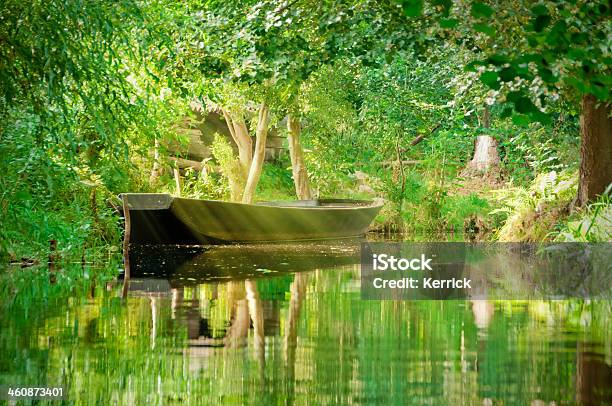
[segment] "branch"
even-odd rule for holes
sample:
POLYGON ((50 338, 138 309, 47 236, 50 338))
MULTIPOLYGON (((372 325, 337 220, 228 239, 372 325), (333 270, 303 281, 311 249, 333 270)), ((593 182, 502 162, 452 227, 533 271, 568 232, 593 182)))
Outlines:
POLYGON ((441 125, 442 124, 437 124, 429 133, 420 135, 415 138, 411 143, 410 146, 414 146, 420 143, 424 139, 428 136, 433 134, 441 125))

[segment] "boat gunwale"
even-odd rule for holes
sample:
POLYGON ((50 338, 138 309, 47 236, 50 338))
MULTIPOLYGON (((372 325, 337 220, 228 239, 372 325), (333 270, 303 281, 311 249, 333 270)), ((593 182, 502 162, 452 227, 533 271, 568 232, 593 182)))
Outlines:
MULTIPOLYGON (((317 199, 315 200, 331 202, 338 201, 340 204, 344 200, 348 202, 350 201, 358 203, 366 203, 362 205, 330 206, 292 206, 270 205, 264 203, 283 203, 283 201, 277 201, 254 203, 231 202, 220 200, 198 199, 192 198, 172 197, 171 207, 175 200, 191 201, 205 203, 213 203, 226 204, 238 206, 255 207, 260 208, 260 207, 276 209, 319 210, 325 209, 342 210, 354 210, 376 208, 384 207, 384 202, 371 200, 333 199, 317 199)), ((286 201, 289 202, 299 202, 299 200, 286 201)))

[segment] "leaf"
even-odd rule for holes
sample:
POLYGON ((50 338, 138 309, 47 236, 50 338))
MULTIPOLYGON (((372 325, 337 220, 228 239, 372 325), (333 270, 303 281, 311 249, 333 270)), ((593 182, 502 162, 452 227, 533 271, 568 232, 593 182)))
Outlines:
POLYGON ((423 10, 423 0, 404 0, 403 3, 403 9, 405 14, 410 17, 417 17, 421 15, 423 10))
POLYGON ((573 87, 578 90, 582 93, 587 93, 587 87, 585 83, 581 80, 575 77, 571 76, 565 78, 565 83, 572 87, 573 87))
POLYGON ((538 4, 531 9, 532 13, 537 16, 542 15, 548 14, 548 10, 544 4, 538 4))
POLYGON ((582 32, 576 32, 571 34, 571 41, 574 45, 576 44, 580 44, 587 43, 588 41, 588 35, 582 32))
POLYGON ((474 61, 467 63, 464 69, 466 70, 464 71, 475 72, 478 70, 476 68, 479 66, 487 66, 485 65, 487 64, 482 61, 474 61))
POLYGON ((494 10, 489 6, 481 2, 476 1, 472 3, 471 8, 471 15, 476 18, 484 17, 487 18, 493 15, 494 14, 494 10))
POLYGON ((499 73, 501 80, 505 82, 509 82, 513 80, 518 75, 516 71, 513 67, 507 67, 502 69, 499 73))
POLYGON ((536 110, 536 111, 531 114, 531 116, 534 120, 546 125, 551 123, 551 117, 547 114, 542 112, 537 109, 536 110))
POLYGON ((608 74, 600 74, 602 75, 598 75, 593 78, 595 84, 596 83, 600 83, 605 86, 612 86, 612 75, 608 74))
POLYGON ((552 18, 548 15, 541 15, 537 16, 533 23, 533 27, 534 31, 538 32, 542 32, 545 27, 550 23, 551 19, 552 18))
POLYGON ((543 81, 547 83, 556 83, 558 79, 557 78, 550 69, 549 69, 545 67, 538 67, 538 72, 543 81))
POLYGON ((540 54, 532 53, 530 54, 524 54, 517 58, 516 63, 519 64, 527 63, 532 62, 540 63, 542 58, 540 54))
POLYGON ((511 107, 505 107, 501 113, 500 116, 502 118, 507 118, 511 116, 513 111, 513 108, 511 107))
POLYGON ((491 37, 495 37, 496 32, 494 28, 486 24, 481 23, 477 23, 473 25, 473 27, 476 32, 480 32, 485 34, 491 37))
POLYGON ((487 62, 494 65, 499 66, 510 62, 510 60, 507 56, 500 54, 495 54, 488 57, 487 62))
POLYGON ((528 126, 531 122, 531 121, 528 116, 527 116, 523 114, 514 114, 512 117, 512 121, 515 125, 522 126, 528 126))
POLYGON ((587 54, 585 50, 581 48, 577 48, 573 47, 567 53, 567 57, 575 61, 581 60, 585 58, 587 54))
POLYGON ((509 92, 506 97, 507 100, 514 103, 523 95, 519 92, 515 91, 511 92, 509 92))
POLYGON ((526 114, 531 113, 538 110, 537 109, 537 108, 529 98, 524 96, 521 96, 514 102, 516 111, 526 114))
POLYGON ((601 84, 599 84, 593 83, 590 87, 589 89, 592 94, 597 98, 602 101, 607 101, 609 96, 609 89, 601 84))
POLYGON ((501 85, 498 81, 498 75, 496 72, 488 71, 481 74, 479 80, 491 88, 497 90, 499 89, 501 85))
POLYGON ((439 23, 440 23, 440 27, 448 29, 453 28, 458 25, 459 21, 456 19, 451 19, 453 18, 449 19, 441 19, 439 23))
POLYGON ((550 30, 546 37, 546 43, 552 46, 567 46, 569 42, 567 38, 569 35, 567 31, 568 30, 567 25, 564 21, 558 21, 550 30))

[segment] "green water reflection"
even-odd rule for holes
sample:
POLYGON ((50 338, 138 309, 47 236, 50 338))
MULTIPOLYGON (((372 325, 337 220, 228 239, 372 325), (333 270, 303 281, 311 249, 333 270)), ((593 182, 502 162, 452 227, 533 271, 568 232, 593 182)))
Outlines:
MULTIPOLYGON (((121 281, 94 288, 84 295, 47 302, 15 305, 0 316, 0 384, 41 385, 61 384, 67 386, 69 403, 83 404, 299 404, 529 404, 606 404, 612 402, 612 307, 609 301, 361 301, 359 266, 344 260, 338 265, 294 272, 260 268, 230 271, 218 278, 210 275, 200 280, 190 277, 195 270, 187 266, 176 279, 168 275, 133 279, 127 299, 121 299, 121 281)), ((330 253, 324 254, 323 265, 329 265, 330 253)), ((322 265, 317 260, 305 267, 322 265)), ((346 253, 335 256, 346 259, 346 253)))

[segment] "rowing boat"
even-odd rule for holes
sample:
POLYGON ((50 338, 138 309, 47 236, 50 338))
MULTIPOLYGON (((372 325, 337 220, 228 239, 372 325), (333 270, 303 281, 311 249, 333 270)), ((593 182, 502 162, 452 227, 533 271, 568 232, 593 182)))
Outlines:
POLYGON ((303 241, 350 238, 365 234, 369 226, 382 207, 382 202, 346 199, 325 199, 273 202, 262 202, 255 204, 248 204, 211 200, 180 198, 165 194, 143 193, 126 193, 118 196, 126 201, 130 216, 130 242, 144 244, 217 244, 303 241))

